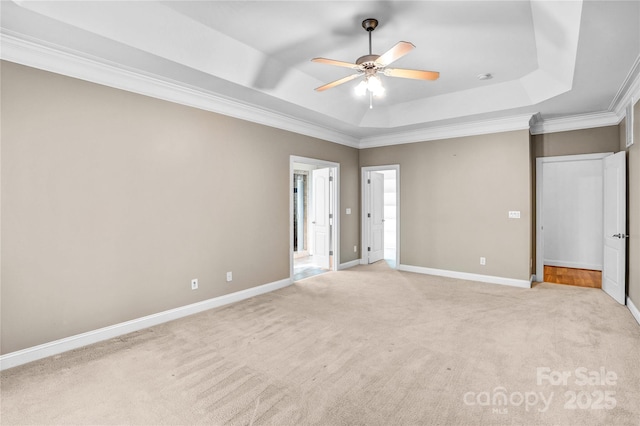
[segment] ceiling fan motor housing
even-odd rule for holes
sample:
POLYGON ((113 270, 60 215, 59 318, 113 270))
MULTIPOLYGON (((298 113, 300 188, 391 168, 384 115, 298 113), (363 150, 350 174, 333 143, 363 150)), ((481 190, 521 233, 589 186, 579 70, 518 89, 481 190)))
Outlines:
POLYGON ((379 55, 366 55, 359 58, 356 63, 359 67, 359 71, 363 73, 368 76, 375 74, 382 69, 374 62, 379 58, 379 55))
POLYGON ((374 63, 379 57, 379 55, 365 55, 357 59, 356 64, 360 66, 364 69, 372 69, 377 67, 378 66, 374 63))

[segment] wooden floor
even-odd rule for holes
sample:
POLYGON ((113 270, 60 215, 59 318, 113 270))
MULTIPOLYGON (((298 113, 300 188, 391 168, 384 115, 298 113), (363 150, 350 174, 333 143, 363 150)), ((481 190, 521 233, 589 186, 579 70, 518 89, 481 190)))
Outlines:
POLYGON ((574 285, 575 286, 595 288, 601 288, 602 276, 601 271, 571 268, 548 266, 544 265, 544 282, 558 284, 574 285))

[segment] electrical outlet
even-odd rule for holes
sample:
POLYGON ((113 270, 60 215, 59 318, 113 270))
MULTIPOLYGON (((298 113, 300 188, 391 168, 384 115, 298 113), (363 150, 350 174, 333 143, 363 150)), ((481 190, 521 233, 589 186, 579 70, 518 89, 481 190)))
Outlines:
POLYGON ((231 282, 233 278, 232 276, 232 272, 230 271, 226 273, 226 280, 227 282, 231 282))
POLYGON ((480 257, 480 265, 486 265, 486 258, 484 257, 480 257))
POLYGON ((521 211, 509 211, 508 214, 508 218, 513 219, 518 219, 521 217, 520 212, 521 211))
POLYGON ((192 279, 191 282, 191 289, 194 290, 198 289, 198 279, 192 279))

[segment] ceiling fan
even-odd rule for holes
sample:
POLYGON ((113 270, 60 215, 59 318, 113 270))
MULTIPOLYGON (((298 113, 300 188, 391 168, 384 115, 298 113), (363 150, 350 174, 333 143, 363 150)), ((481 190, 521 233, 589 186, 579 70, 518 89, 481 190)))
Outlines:
POLYGON ((404 56, 416 47, 413 44, 405 41, 400 41, 385 53, 381 55, 372 54, 371 34, 378 25, 378 20, 369 17, 362 22, 362 26, 369 34, 369 54, 362 56, 352 63, 323 58, 315 58, 311 60, 314 62, 323 63, 352 69, 358 72, 316 88, 315 90, 321 92, 353 80, 364 75, 364 79, 356 88, 356 93, 363 95, 368 91, 371 99, 372 96, 380 96, 385 92, 377 73, 392 77, 396 77, 423 80, 435 80, 439 78, 439 72, 419 70, 395 68, 387 68, 388 65, 404 56))

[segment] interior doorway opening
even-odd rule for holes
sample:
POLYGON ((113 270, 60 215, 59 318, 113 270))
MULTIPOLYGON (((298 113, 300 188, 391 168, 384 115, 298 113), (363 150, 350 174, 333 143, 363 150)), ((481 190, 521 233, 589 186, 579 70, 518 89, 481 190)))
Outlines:
POLYGON ((337 244, 338 226, 338 194, 339 164, 307 158, 291 156, 290 166, 291 196, 290 200, 291 246, 291 279, 296 281, 336 269, 338 256, 337 244))
POLYGON ((615 154, 606 153, 537 158, 536 165, 536 279, 545 282, 600 288, 621 304, 625 301, 625 241, 626 236, 625 217, 625 181, 626 177, 624 152, 615 154))
POLYGON ((397 265, 397 235, 398 213, 397 180, 397 172, 394 168, 393 170, 382 170, 381 172, 384 176, 384 258, 391 267, 395 268, 397 265))
POLYGON ((399 193, 399 165, 362 167, 362 174, 362 254, 361 263, 366 264, 373 263, 384 259, 392 268, 396 268, 399 263, 399 240, 400 218, 399 193))

